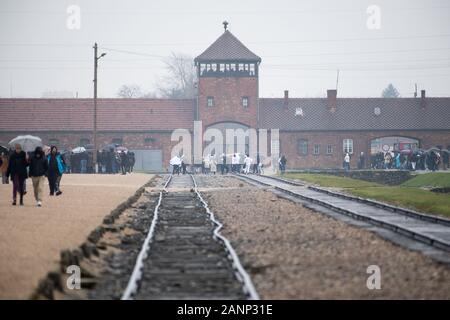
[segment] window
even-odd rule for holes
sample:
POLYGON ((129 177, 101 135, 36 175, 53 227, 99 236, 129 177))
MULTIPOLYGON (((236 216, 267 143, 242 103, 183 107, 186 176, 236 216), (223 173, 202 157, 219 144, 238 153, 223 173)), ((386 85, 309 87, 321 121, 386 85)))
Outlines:
POLYGON ((250 75, 255 75, 255 64, 250 64, 250 75))
POLYGON ((122 145, 123 143, 123 139, 121 138, 115 138, 113 139, 112 140, 112 144, 122 145))
POLYGON ((204 64, 200 64, 200 74, 204 74, 206 69, 206 65, 204 64))
POLYGON ((299 141, 298 139, 298 154, 301 155, 307 155, 308 153, 308 141, 304 139, 300 139, 299 141))
POLYGON ((327 145, 326 154, 331 155, 333 153, 333 149, 332 145, 329 144, 327 145))
POLYGON ((53 139, 49 139, 49 145, 52 146, 59 146, 59 140, 54 138, 53 139))
POLYGON ((353 140, 351 139, 344 139, 343 142, 343 150, 344 154, 346 153, 353 154, 353 140))
POLYGON ((214 107, 214 97, 207 97, 207 106, 210 107, 214 107))
POLYGON ((90 144, 90 140, 86 138, 82 138, 81 140, 80 138, 80 146, 84 146, 90 144))
POLYGON ((245 109, 246 108, 249 106, 249 98, 247 97, 243 97, 242 100, 242 105, 245 109))
POLYGON ((320 146, 319 144, 315 144, 314 147, 313 151, 314 155, 319 155, 320 153, 320 146))

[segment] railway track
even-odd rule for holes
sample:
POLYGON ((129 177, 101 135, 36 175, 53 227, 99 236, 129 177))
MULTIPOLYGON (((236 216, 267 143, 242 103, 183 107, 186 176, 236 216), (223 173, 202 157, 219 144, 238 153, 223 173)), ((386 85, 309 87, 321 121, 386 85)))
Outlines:
POLYGON ((446 252, 447 258, 450 251, 450 220, 432 216, 366 199, 346 195, 341 193, 337 193, 326 189, 303 185, 303 184, 267 176, 248 176, 238 175, 239 178, 261 185, 267 186, 293 197, 324 207, 338 213, 359 221, 363 221, 372 225, 383 228, 419 242, 429 245, 446 252))
POLYGON ((260 299, 250 278, 243 268, 229 241, 220 234, 221 225, 216 219, 198 189, 195 177, 186 175, 170 176, 159 195, 158 202, 154 210, 152 223, 137 260, 125 291, 122 296, 122 300, 137 299, 260 299))

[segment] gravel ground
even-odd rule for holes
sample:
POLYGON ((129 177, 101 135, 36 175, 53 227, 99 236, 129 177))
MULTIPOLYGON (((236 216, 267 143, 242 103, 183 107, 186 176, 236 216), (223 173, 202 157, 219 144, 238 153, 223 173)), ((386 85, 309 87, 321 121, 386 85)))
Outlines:
POLYGON ((199 179, 203 185, 227 187, 227 192, 212 189, 203 191, 210 206, 224 226, 223 233, 231 242, 251 276, 258 291, 263 299, 370 299, 374 298, 389 299, 450 299, 450 267, 436 262, 416 252, 410 251, 395 245, 370 232, 350 226, 287 200, 279 198, 272 192, 256 188, 230 177, 220 177, 221 180, 211 177, 199 179), (378 265, 381 269, 381 290, 368 290, 365 284, 369 276, 366 272, 368 265, 378 265))
POLYGON ((48 197, 48 186, 44 186, 43 208, 36 208, 32 192, 31 180, 27 181, 28 193, 25 197, 25 207, 11 207, 11 196, 12 184, 0 186, 0 299, 25 299, 29 297, 41 278, 45 276, 48 271, 57 269, 61 250, 74 248, 80 245, 94 228, 102 224, 103 217, 134 193, 141 186, 151 179, 151 175, 144 174, 120 175, 78 175, 72 174, 63 176, 61 186, 63 194, 57 197, 48 197))

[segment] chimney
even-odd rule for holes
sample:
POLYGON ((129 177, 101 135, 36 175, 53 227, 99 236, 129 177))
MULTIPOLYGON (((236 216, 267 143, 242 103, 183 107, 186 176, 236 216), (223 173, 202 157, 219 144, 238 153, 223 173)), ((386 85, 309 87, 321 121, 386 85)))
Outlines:
POLYGON ((425 90, 421 90, 421 99, 420 104, 422 109, 425 109, 426 107, 426 92, 425 90))
POLYGON ((286 90, 284 92, 284 108, 287 109, 288 109, 289 103, 289 92, 290 91, 286 90))
POLYGON ((327 100, 328 110, 332 113, 334 113, 336 111, 337 103, 337 90, 327 90, 327 100))

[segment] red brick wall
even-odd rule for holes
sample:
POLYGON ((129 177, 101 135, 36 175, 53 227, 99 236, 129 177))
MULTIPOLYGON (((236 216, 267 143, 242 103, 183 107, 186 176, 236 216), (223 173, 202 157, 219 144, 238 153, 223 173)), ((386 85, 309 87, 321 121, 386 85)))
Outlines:
MULTIPOLYGON (((359 154, 363 150, 366 155, 370 155, 370 140, 386 136, 403 136, 419 139, 422 148, 428 148, 439 145, 446 147, 450 144, 450 130, 448 131, 379 131, 375 132, 359 131, 337 132, 280 132, 280 152, 286 155, 288 162, 288 168, 292 169, 311 168, 341 168, 343 159, 343 139, 353 139, 354 145, 354 153, 351 160, 351 166, 356 168, 359 154), (308 152, 307 156, 299 155, 297 143, 299 139, 308 139, 308 152), (320 144, 320 155, 313 155, 313 144, 320 144), (326 155, 326 145, 330 143, 333 147, 333 154, 326 155)), ((99 147, 113 142, 113 138, 122 138, 125 146, 131 149, 155 149, 162 150, 164 167, 168 165, 172 147, 177 143, 170 141, 171 132, 111 133, 99 133, 98 138, 99 147), (154 138, 152 143, 145 143, 145 138, 154 138)), ((80 145, 80 139, 85 138, 92 140, 92 133, 73 132, 55 133, 44 132, 42 133, 33 133, 43 139, 44 144, 49 144, 49 140, 54 138, 59 140, 59 149, 70 149, 80 145)), ((0 145, 5 145, 21 132, 10 133, 0 133, 0 145)))
POLYGON ((217 122, 229 121, 242 123, 256 129, 257 122, 258 90, 258 77, 205 77, 199 79, 199 98, 198 103, 199 119, 203 121, 204 128, 217 122), (214 97, 215 107, 207 107, 207 97, 214 97), (249 97, 249 105, 246 109, 242 105, 242 97, 249 97))
POLYGON ((356 167, 360 152, 363 151, 366 155, 366 166, 369 162, 370 148, 370 143, 372 139, 388 136, 401 136, 414 138, 419 140, 422 148, 429 148, 439 145, 446 147, 450 145, 450 130, 448 131, 379 131, 375 132, 359 131, 337 132, 280 132, 280 150, 281 154, 285 154, 288 160, 287 167, 291 169, 308 168, 338 168, 342 167, 343 157, 343 139, 353 139, 354 154, 351 158, 351 167, 356 167), (298 139, 306 139, 308 142, 308 155, 299 155, 298 150, 298 139), (320 155, 314 155, 313 153, 314 144, 320 144, 320 155), (333 153, 330 155, 325 154, 328 143, 333 146, 333 153))

